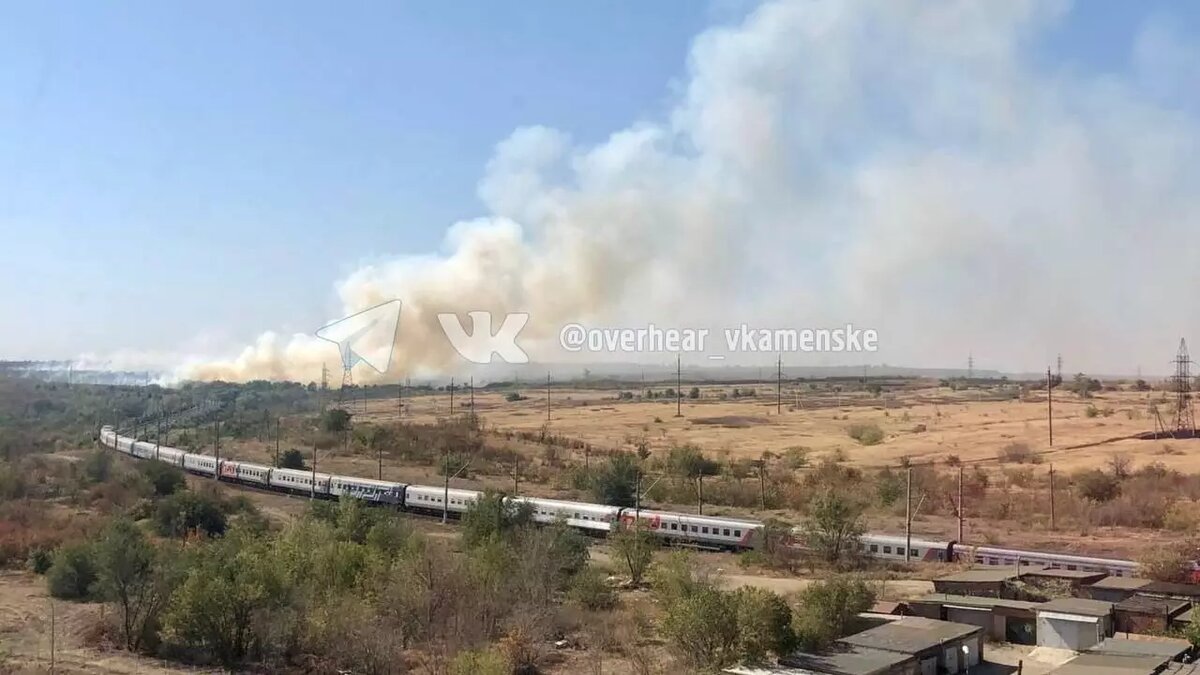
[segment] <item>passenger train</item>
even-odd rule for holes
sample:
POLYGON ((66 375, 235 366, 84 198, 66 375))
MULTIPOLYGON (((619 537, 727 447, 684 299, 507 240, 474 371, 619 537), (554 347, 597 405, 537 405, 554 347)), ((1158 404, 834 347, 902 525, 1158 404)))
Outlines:
MULTIPOLYGON (((192 473, 263 488, 324 498, 349 497, 420 513, 460 517, 482 493, 472 490, 410 484, 300 470, 279 468, 194 453, 118 435, 112 426, 102 427, 99 440, 105 446, 137 458, 160 460, 192 473)), ((648 509, 635 509, 591 503, 516 496, 504 498, 510 504, 528 504, 535 523, 551 523, 562 520, 569 526, 595 536, 605 536, 618 523, 629 525, 640 519, 641 526, 668 543, 736 551, 758 549, 762 543, 763 523, 753 520, 707 516, 648 509)), ((906 544, 909 549, 909 561, 966 561, 981 565, 1038 566, 1104 573, 1117 576, 1132 576, 1138 567, 1133 561, 960 544, 953 541, 934 541, 914 538, 909 542, 902 536, 867 534, 859 538, 862 555, 885 560, 904 561, 906 544)))

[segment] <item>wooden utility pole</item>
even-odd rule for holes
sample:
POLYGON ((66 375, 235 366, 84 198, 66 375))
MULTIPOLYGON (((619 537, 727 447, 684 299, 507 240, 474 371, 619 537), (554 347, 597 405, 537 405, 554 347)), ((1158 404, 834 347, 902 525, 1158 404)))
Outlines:
POLYGON ((398 382, 397 389, 397 410, 398 420, 402 418, 403 414, 403 392, 404 386, 403 382, 398 382))
POLYGON ((697 477, 698 506, 698 515, 703 515, 703 473, 699 473, 697 477))
POLYGON ((585 457, 585 475, 590 477, 590 443, 585 443, 584 451, 585 457))
POLYGON ((514 484, 514 489, 513 496, 519 496, 519 456, 514 462, 513 474, 514 484))
POLYGON ((317 445, 315 439, 314 441, 312 451, 312 464, 311 475, 310 496, 310 500, 315 499, 316 489, 316 474, 318 457, 317 459, 317 445))
POLYGON ((475 415, 474 389, 473 386, 473 377, 471 375, 469 385, 469 390, 471 414, 473 418, 475 415))
POLYGON ((279 466, 280 456, 281 422, 281 418, 277 417, 276 421, 275 450, 274 464, 277 468, 279 466))
POLYGON ((449 414, 452 418, 453 414, 454 396, 454 378, 452 377, 450 381, 449 390, 450 390, 449 409, 449 414))
POLYGON ((905 530, 906 538, 906 543, 904 555, 906 563, 909 562, 911 546, 911 525, 912 519, 911 502, 912 470, 910 466, 906 471, 906 526, 905 530))
POLYGON ((378 480, 383 480, 382 471, 382 443, 376 437, 375 441, 377 445, 378 478, 378 480))
POLYGON ((1055 498, 1055 492, 1054 471, 1053 464, 1049 464, 1049 479, 1050 501, 1050 528, 1052 531, 1056 529, 1055 498))
POLYGON ((442 469, 444 476, 444 496, 443 503, 442 524, 446 524, 448 520, 448 495, 450 475, 449 468, 449 446, 443 442, 442 469))
POLYGON ((963 467, 959 466, 958 471, 958 536, 957 543, 961 544, 964 539, 964 524, 963 479, 963 467))
POLYGON ((548 423, 551 418, 551 402, 550 393, 551 377, 549 373, 547 373, 546 384, 546 418, 548 423))
POLYGON ((1048 416, 1048 422, 1049 444, 1052 448, 1053 444, 1053 430, 1052 407, 1052 388, 1051 371, 1049 367, 1047 369, 1047 394, 1048 416))

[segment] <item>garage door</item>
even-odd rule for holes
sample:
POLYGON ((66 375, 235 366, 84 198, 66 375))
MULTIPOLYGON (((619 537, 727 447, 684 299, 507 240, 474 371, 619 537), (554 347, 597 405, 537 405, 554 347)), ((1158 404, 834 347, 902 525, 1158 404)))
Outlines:
POLYGON ((959 670, 958 662, 959 652, 959 645, 952 645, 944 649, 944 660, 947 672, 952 673, 957 673, 959 670))

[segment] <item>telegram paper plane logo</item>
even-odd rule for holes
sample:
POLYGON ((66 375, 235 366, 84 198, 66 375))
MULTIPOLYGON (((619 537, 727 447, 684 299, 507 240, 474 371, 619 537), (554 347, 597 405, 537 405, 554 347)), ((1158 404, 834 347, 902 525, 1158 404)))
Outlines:
POLYGON ((361 362, 383 375, 389 368, 394 348, 401 307, 401 301, 397 299, 380 304, 325 325, 316 331, 316 336, 337 345, 344 368, 351 368, 361 362))

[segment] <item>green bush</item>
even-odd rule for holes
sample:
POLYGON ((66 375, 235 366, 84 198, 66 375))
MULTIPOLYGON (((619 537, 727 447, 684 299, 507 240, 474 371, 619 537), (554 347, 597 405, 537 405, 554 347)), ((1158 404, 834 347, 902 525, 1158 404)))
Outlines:
POLYGON ((106 480, 111 476, 112 456, 109 452, 102 450, 95 450, 87 456, 83 463, 82 469, 84 477, 91 483, 98 483, 106 480))
POLYGON ((277 467, 282 468, 298 470, 303 470, 307 468, 305 462, 303 453, 297 449, 288 449, 280 456, 277 467))
POLYGON ((83 599, 89 597, 92 587, 96 581, 97 575, 92 547, 85 544, 77 544, 62 547, 55 552, 53 563, 46 573, 49 592, 53 597, 63 599, 83 599))
POLYGON ((40 548, 36 548, 29 552, 28 563, 29 570, 37 574, 45 574, 50 568, 55 560, 52 552, 40 548))
POLYGON ((162 500, 157 506, 154 517, 156 530, 161 536, 180 537, 194 531, 199 531, 209 535, 219 535, 224 533, 227 525, 225 516, 215 497, 183 490, 162 500))
POLYGON ((177 467, 155 461, 143 463, 140 468, 142 474, 153 488, 155 495, 162 497, 173 494, 185 486, 185 478, 183 472, 177 467))

